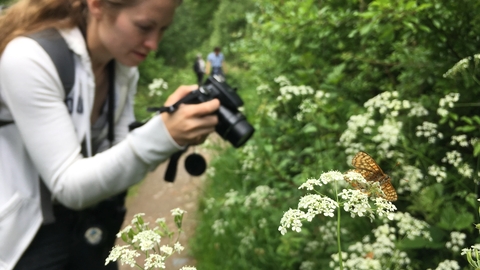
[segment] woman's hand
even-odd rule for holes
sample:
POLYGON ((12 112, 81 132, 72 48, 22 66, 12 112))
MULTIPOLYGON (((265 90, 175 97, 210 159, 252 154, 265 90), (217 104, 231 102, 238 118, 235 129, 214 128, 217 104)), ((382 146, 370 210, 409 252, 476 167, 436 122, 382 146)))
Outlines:
MULTIPOLYGON (((218 122, 217 115, 212 114, 219 109, 220 103, 218 99, 213 99, 213 100, 197 104, 181 104, 174 113, 162 113, 161 116, 171 136, 175 141, 178 144, 182 146, 187 145, 195 145, 203 143, 209 134, 214 131, 218 122)), ((192 91, 198 89, 198 85, 191 85, 189 86, 181 86, 171 95, 170 95, 165 103, 165 106, 170 106, 174 104, 192 91)))

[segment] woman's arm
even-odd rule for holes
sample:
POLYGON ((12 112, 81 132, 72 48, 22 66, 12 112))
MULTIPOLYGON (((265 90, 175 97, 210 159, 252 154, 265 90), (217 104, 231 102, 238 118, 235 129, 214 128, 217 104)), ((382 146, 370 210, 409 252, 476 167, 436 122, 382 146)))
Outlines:
POLYGON ((75 209, 83 208, 124 190, 142 179, 152 163, 157 163, 168 158, 172 154, 180 149, 170 136, 169 132, 160 117, 155 117, 145 125, 128 135, 126 139, 107 151, 90 158, 84 158, 80 153, 80 144, 72 121, 64 103, 64 90, 54 66, 49 57, 36 42, 28 38, 17 38, 8 45, 0 60, 0 89, 12 114, 25 146, 36 168, 55 198, 68 207, 75 209))

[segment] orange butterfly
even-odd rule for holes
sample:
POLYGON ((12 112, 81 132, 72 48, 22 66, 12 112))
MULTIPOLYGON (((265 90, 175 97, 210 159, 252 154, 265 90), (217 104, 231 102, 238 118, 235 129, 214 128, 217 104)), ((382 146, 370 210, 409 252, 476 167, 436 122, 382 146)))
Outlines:
POLYGON ((385 195, 384 198, 389 201, 396 201, 398 197, 395 189, 391 183, 391 177, 384 173, 380 167, 371 156, 364 152, 360 150, 354 157, 351 164, 355 167, 354 171, 360 174, 368 181, 379 182, 381 188, 385 195))

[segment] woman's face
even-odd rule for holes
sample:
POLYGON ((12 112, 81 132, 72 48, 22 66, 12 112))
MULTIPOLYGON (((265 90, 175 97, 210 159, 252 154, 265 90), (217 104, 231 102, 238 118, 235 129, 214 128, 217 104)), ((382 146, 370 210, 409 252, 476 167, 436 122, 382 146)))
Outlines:
POLYGON ((172 22, 177 4, 177 0, 140 0, 137 5, 121 9, 113 16, 110 14, 102 13, 98 22, 98 36, 101 46, 109 56, 121 63, 128 66, 137 66, 144 60, 149 52, 157 49, 158 43, 161 39, 165 30, 172 22))

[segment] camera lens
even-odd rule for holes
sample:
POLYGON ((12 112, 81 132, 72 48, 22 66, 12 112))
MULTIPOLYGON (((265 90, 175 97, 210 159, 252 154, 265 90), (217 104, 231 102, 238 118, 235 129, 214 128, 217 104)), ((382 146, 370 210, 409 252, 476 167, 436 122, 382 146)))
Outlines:
POLYGON ((221 105, 218 112, 219 123, 216 127, 217 133, 223 138, 229 141, 233 146, 237 148, 241 146, 251 137, 254 132, 254 128, 247 122, 243 114, 239 112, 234 113, 222 105, 221 105))
POLYGON ((241 146, 248 141, 248 139, 252 136, 254 132, 254 128, 244 119, 243 119, 238 122, 232 126, 228 133, 226 135, 227 140, 231 142, 233 146, 237 148, 241 146))

